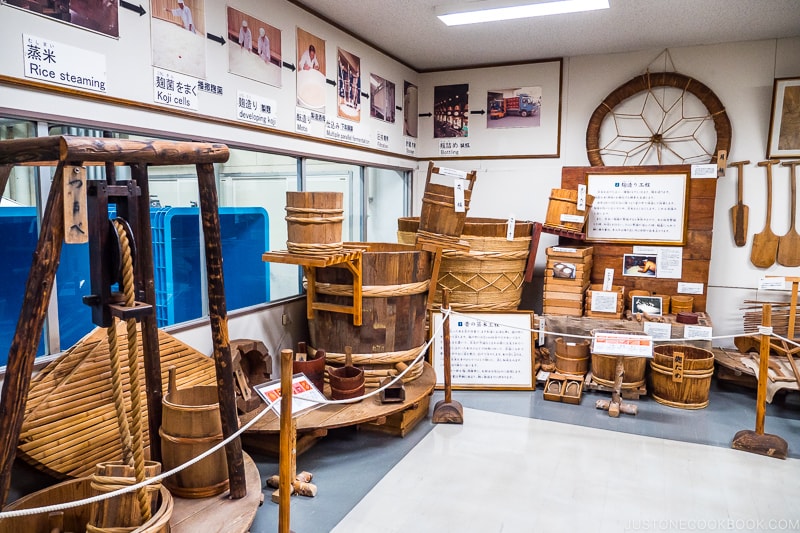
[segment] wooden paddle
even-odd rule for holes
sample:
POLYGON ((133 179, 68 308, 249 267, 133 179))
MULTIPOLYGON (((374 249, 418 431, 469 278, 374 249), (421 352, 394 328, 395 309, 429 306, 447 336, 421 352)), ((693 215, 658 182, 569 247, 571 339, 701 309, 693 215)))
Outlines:
POLYGON ((747 205, 743 204, 743 181, 744 177, 743 166, 750 164, 750 160, 733 162, 728 165, 728 167, 736 167, 738 171, 737 200, 737 204, 730 209, 732 223, 734 235, 734 241, 737 247, 741 247, 745 245, 747 240, 747 233, 749 209, 747 205))
POLYGON ((787 233, 779 238, 777 257, 777 262, 781 265, 788 267, 796 267, 800 266, 800 235, 796 229, 796 204, 797 200, 796 195, 796 166, 800 164, 800 160, 782 162, 782 166, 791 166, 791 227, 787 233))
POLYGON ((780 162, 776 160, 759 161, 758 166, 766 167, 767 185, 767 206, 766 221, 764 229, 753 237, 753 241, 751 253, 751 263, 757 267, 762 268, 768 268, 774 264, 777 256, 778 238, 771 230, 772 185, 772 166, 780 162))

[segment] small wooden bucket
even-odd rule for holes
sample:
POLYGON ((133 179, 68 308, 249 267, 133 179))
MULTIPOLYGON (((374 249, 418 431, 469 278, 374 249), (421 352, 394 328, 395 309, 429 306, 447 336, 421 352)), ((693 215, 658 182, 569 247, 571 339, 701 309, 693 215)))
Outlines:
POLYGON ((324 380, 326 356, 325 350, 317 349, 314 358, 309 358, 304 361, 298 360, 294 360, 292 364, 292 369, 293 373, 303 373, 315 386, 322 394, 324 387, 324 380))
MULTIPOLYGON (((194 458, 223 440, 218 400, 217 386, 197 386, 179 389, 175 385, 175 370, 171 367, 169 392, 163 398, 162 426, 159 430, 162 446, 162 460, 164 470, 170 470, 194 458)), ((175 495, 186 498, 204 498, 223 493, 229 486, 227 464, 224 447, 191 466, 165 479, 164 483, 175 495)))
POLYGON ((467 174, 467 187, 464 191, 464 210, 456 213, 455 191, 454 187, 430 182, 432 175, 440 172, 439 168, 434 166, 433 162, 429 162, 425 188, 422 200, 420 215, 419 231, 420 235, 435 239, 458 241, 461 236, 468 210, 475 178, 475 172, 467 174))
POLYGON ((691 296, 676 295, 671 297, 671 313, 676 315, 681 312, 692 312, 693 308, 693 297, 691 296))
POLYGON ((671 407, 687 409, 701 409, 707 407, 710 385, 714 368, 714 354, 707 350, 687 345, 672 345, 668 344, 655 347, 651 364, 652 396, 658 402, 671 407), (683 365, 676 364, 675 354, 683 353, 683 365))
POLYGON ((331 392, 331 398, 334 400, 343 400, 355 398, 363 395, 365 390, 365 378, 363 370, 352 365, 352 349, 348 346, 346 349, 346 359, 344 367, 336 368, 329 368, 328 373, 331 392))
MULTIPOLYGON (((133 491, 93 504, 89 524, 100 531, 114 531, 118 528, 122 528, 132 531, 143 524, 137 493, 133 491)), ((136 483, 134 467, 118 462, 105 462, 97 464, 95 472, 91 479, 91 487, 93 495, 104 494, 136 483)), ((152 517, 158 514, 161 483, 152 483, 145 488, 147 494, 152 517)), ((158 475, 161 471, 161 464, 151 461, 145 461, 145 478, 151 478, 158 475)))
MULTIPOLYGON (((36 508, 67 503, 93 496, 91 475, 66 481, 27 495, 5 507, 4 511, 36 508)), ((45 512, 39 514, 0 519, 0 533, 18 533, 22 532, 39 533, 50 533, 54 528, 53 518, 45 512)), ((169 521, 173 512, 173 498, 169 490, 162 486, 158 490, 159 499, 158 508, 152 512, 151 519, 140 526, 129 529, 138 533, 170 533, 169 521)), ((64 510, 63 518, 59 518, 60 531, 85 531, 91 515, 92 505, 89 504, 64 510)))
POLYGON ((585 340, 577 343, 564 341, 561 337, 555 339, 555 364, 557 372, 562 374, 579 375, 584 375, 588 372, 589 364, 590 340, 585 340))
POLYGON ((578 194, 577 190, 560 189, 552 189, 549 199, 545 222, 544 225, 556 228, 564 229, 577 232, 582 232, 594 199, 592 195, 586 194, 586 208, 582 211, 578 211, 578 194))
MULTIPOLYGON (((592 379, 599 384, 608 387, 614 387, 617 356, 593 352, 591 357, 592 375, 592 379)), ((625 356, 621 357, 623 364, 623 377, 621 389, 637 389, 641 387, 645 384, 645 375, 647 358, 643 357, 636 357, 625 356)), ((621 330, 608 329, 604 330, 593 330, 593 335, 596 333, 620 333, 628 335, 646 335, 646 333, 633 331, 621 330)))
POLYGON ((289 252, 304 255, 328 255, 338 253, 342 251, 343 194, 338 192, 306 192, 286 191, 287 248, 289 252))

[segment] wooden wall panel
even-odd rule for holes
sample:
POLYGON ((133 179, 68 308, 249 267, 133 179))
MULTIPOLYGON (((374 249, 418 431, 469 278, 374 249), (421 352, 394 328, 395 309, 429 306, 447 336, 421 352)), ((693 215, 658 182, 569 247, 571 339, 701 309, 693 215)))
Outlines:
MULTIPOLYGON (((622 255, 632 253, 634 245, 614 243, 591 243, 594 248, 594 259, 591 276, 592 283, 602 283, 606 267, 615 270, 614 285, 625 285, 626 290, 638 289, 651 291, 661 294, 676 295, 678 282, 702 283, 704 288, 703 295, 694 295, 694 311, 705 311, 712 240, 716 187, 716 179, 690 179, 688 191, 689 197, 686 243, 683 247, 682 279, 671 279, 622 276, 622 255)), ((685 172, 689 170, 689 166, 678 165, 674 166, 631 167, 563 167, 561 188, 576 189, 578 184, 586 184, 586 174, 633 172, 648 173, 656 170, 663 171, 685 172)))

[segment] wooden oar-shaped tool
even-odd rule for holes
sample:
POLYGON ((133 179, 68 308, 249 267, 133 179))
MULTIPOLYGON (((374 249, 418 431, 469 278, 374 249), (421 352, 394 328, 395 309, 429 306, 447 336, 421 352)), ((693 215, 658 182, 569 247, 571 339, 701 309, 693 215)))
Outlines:
POLYGON ((750 160, 729 163, 728 168, 736 167, 738 172, 737 197, 737 204, 730 209, 735 245, 741 247, 745 245, 747 240, 747 234, 749 210, 748 206, 743 203, 743 185, 744 175, 743 166, 750 164, 750 160))
POLYGON ((781 265, 788 267, 796 267, 800 266, 800 235, 797 231, 796 226, 796 204, 797 200, 796 193, 796 167, 800 164, 800 160, 782 162, 782 166, 791 166, 791 227, 787 233, 779 238, 779 242, 777 256, 777 262, 781 265))
POLYGON ((766 221, 764 229, 753 237, 751 256, 751 263, 757 267, 762 268, 767 268, 773 265, 776 259, 779 239, 771 230, 772 187, 772 166, 780 162, 776 160, 759 161, 758 166, 766 167, 767 187, 767 206, 766 221))

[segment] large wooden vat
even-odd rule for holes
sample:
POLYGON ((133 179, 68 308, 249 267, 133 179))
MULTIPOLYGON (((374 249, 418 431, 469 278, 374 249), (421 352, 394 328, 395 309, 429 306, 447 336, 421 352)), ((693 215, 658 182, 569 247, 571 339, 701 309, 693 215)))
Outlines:
MULTIPOLYGON (((416 249, 412 246, 390 243, 356 243, 358 247, 364 248, 362 263, 363 307, 363 326, 354 326, 352 315, 321 310, 316 310, 309 326, 313 349, 325 349, 328 366, 343 366, 345 361, 345 346, 352 346, 353 364, 364 368, 368 387, 375 385, 380 379, 397 371, 416 357, 425 341, 425 328, 428 285, 431 277, 432 257, 430 253, 416 249)), ((352 275, 345 268, 319 268, 316 273, 318 301, 343 305, 352 305, 352 275)), ((422 374, 421 360, 405 377, 412 380, 422 374)))
MULTIPOLYGON (((470 244, 470 251, 444 250, 435 301, 440 302, 442 287, 451 289, 450 303, 452 308, 463 311, 494 310, 501 311, 516 310, 520 304, 524 277, 532 236, 533 222, 515 222, 513 240, 507 241, 508 221, 503 219, 471 217, 466 218, 460 239, 470 244)), ((420 223, 417 217, 398 218, 398 242, 413 244, 420 223)))

